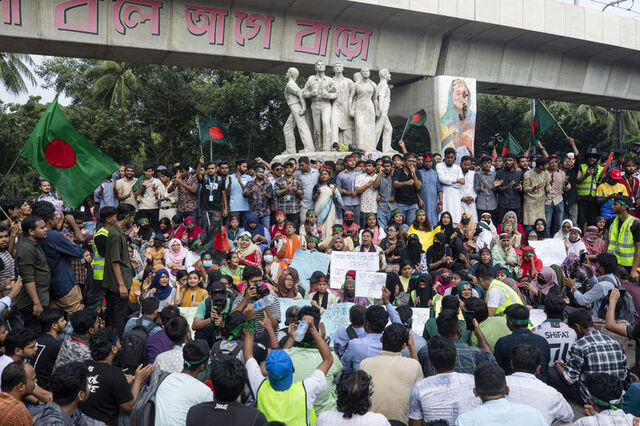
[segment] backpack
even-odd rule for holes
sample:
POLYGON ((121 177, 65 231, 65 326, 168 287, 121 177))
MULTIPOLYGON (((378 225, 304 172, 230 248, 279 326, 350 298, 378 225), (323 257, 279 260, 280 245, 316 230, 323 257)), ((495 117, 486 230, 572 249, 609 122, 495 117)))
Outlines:
MULTIPOLYGON (((209 378, 211 374, 211 368, 216 359, 222 356, 229 356, 237 358, 239 353, 243 348, 244 341, 242 340, 234 341, 235 347, 229 351, 227 348, 223 348, 222 345, 226 345, 229 341, 225 340, 219 340, 213 344, 210 354, 210 361, 205 371, 204 377, 209 378)), ((241 394, 241 403, 246 406, 255 406, 255 399, 251 390, 248 380, 241 394)))
MULTIPOLYGON (((621 287, 617 279, 613 280, 608 277, 599 277, 608 282, 613 283, 614 287, 622 292, 624 291, 624 295, 618 301, 615 308, 615 316, 616 320, 626 320, 632 325, 636 324, 638 317, 631 294, 625 291, 621 287)), ((609 295, 608 293, 602 301, 598 311, 597 316, 602 319, 606 319, 606 314, 609 307, 609 295)))
POLYGON ((156 394, 158 389, 163 381, 167 377, 172 373, 166 371, 161 373, 157 383, 155 386, 148 385, 143 389, 130 414, 130 426, 153 426, 155 423, 156 394))
POLYGON ((130 369, 136 369, 138 365, 143 364, 145 360, 145 346, 150 332, 157 326, 154 322, 150 323, 145 326, 143 324, 142 318, 138 318, 134 327, 129 333, 125 335, 122 341, 122 349, 120 353, 120 362, 121 366, 130 369))
POLYGON ((349 338, 349 340, 356 339, 358 338, 358 336, 354 329, 352 325, 350 325, 346 328, 346 332, 349 338))

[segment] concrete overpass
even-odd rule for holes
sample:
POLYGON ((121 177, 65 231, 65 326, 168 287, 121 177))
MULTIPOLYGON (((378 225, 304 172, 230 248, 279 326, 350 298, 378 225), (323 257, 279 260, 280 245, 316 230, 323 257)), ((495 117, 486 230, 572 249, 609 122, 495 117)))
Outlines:
POLYGON ((475 78, 479 92, 533 97, 640 110, 640 21, 552 0, 233 0, 208 1, 194 0, 0 0, 0 51, 17 52, 187 66, 201 66, 282 74, 290 64, 297 65, 303 74, 312 72, 312 65, 319 57, 330 63, 340 61, 352 72, 364 66, 374 69, 389 68, 397 85, 436 75, 453 75, 475 78))

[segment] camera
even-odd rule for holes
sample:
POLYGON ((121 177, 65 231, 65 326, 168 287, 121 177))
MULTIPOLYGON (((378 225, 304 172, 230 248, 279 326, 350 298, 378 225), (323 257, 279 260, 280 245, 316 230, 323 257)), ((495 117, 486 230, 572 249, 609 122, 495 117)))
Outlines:
POLYGON ((262 298, 270 293, 269 289, 262 283, 255 285, 256 294, 257 292, 258 296, 262 298))
POLYGON ((587 252, 583 251, 580 253, 580 257, 579 260, 581 264, 584 264, 586 261, 586 253, 587 252))
POLYGON ((474 330, 473 320, 475 316, 475 312, 470 310, 467 310, 463 312, 463 314, 466 326, 466 329, 472 331, 474 330))

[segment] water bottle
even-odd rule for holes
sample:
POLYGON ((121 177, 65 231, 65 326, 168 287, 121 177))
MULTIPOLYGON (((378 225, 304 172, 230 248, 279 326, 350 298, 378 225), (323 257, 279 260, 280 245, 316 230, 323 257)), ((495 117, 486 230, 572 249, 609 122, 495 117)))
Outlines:
POLYGON ((273 293, 269 293, 269 294, 261 299, 257 300, 253 305, 254 310, 259 311, 260 311, 271 305, 275 302, 276 298, 274 294, 273 293))
POLYGON ((301 342, 304 338, 308 329, 308 323, 305 321, 301 321, 298 325, 296 330, 294 333, 294 340, 297 342, 301 342))

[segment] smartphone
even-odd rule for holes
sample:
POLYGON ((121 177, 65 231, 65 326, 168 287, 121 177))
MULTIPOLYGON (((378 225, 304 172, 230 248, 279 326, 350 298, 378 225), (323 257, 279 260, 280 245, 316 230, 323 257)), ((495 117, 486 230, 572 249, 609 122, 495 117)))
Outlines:
POLYGON ((581 264, 584 264, 586 261, 586 253, 587 252, 583 251, 580 253, 580 257, 579 260, 581 264))
POLYGON ((466 329, 472 331, 474 330, 473 320, 475 316, 475 312, 470 310, 467 310, 463 312, 463 314, 466 326, 466 329))

